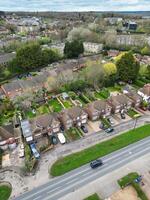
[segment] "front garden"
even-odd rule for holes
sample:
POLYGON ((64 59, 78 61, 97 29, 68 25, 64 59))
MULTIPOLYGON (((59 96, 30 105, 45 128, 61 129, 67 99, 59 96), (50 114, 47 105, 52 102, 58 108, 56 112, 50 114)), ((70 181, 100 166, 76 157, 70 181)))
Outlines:
POLYGON ((71 128, 64 133, 66 134, 70 141, 73 141, 81 138, 81 134, 79 130, 78 129, 74 127, 75 128, 71 128))
POLYGON ((139 113, 132 108, 128 110, 127 114, 132 118, 136 118, 141 116, 139 113))

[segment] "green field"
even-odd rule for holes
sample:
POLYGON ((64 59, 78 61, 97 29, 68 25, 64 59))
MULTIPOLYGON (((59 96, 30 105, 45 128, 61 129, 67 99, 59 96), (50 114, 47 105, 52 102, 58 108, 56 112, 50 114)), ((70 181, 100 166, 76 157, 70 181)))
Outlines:
POLYGON ((85 200, 100 200, 100 199, 99 197, 96 193, 84 199, 85 200))
POLYGON ((118 150, 131 144, 147 137, 150 136, 150 124, 148 124, 138 128, 124 133, 109 140, 105 141, 86 149, 81 151, 67 156, 58 160, 53 164, 51 169, 50 170, 50 174, 54 176, 58 176, 77 168, 93 160, 106 155, 117 150, 118 150))
POLYGON ((11 187, 5 185, 1 185, 0 188, 0 200, 8 200, 11 194, 12 189, 11 188, 11 187))

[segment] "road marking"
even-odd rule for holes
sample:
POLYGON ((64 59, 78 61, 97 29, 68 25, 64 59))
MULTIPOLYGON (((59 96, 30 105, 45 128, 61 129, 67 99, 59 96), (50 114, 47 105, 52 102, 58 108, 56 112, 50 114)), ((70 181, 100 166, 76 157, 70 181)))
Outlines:
POLYGON ((34 200, 39 200, 37 199, 41 200, 42 196, 39 196, 33 199, 34 200))

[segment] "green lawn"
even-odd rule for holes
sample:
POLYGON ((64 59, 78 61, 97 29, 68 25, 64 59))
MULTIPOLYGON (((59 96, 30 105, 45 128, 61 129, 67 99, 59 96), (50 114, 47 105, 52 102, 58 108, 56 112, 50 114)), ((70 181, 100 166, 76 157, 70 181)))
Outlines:
POLYGON ((44 114, 49 113, 50 110, 49 109, 47 105, 43 105, 41 106, 36 110, 40 113, 38 114, 44 114))
POLYGON ((26 111, 25 114, 26 118, 32 119, 32 118, 36 117, 36 113, 33 113, 32 110, 28 110, 30 111, 26 111))
POLYGON ((65 107, 66 108, 71 108, 73 106, 70 100, 61 100, 61 101, 65 107))
POLYGON ((95 92, 95 97, 101 99, 107 99, 110 95, 110 93, 108 89, 105 88, 100 91, 98 92, 95 92))
POLYGON ((109 128, 111 126, 109 122, 106 118, 102 118, 100 119, 103 124, 107 127, 109 128))
POLYGON ((50 170, 51 175, 56 176, 58 176, 77 168, 93 160, 106 155, 110 153, 120 149, 149 136, 150 136, 150 124, 148 124, 138 128, 124 133, 109 140, 102 142, 91 147, 81 151, 67 156, 58 160, 53 164, 51 169, 50 170))
POLYGON ((122 86, 116 84, 115 86, 111 87, 107 87, 107 89, 111 92, 115 92, 116 91, 120 92, 122 90, 122 86))
POLYGON ((123 188, 127 186, 133 182, 131 181, 133 181, 140 176, 135 172, 134 172, 132 173, 131 173, 118 180, 118 184, 119 184, 121 188, 123 188))
POLYGON ((85 200, 100 200, 100 199, 99 197, 96 193, 84 199, 85 200))
POLYGON ((70 129, 66 131, 66 133, 69 139, 72 141, 79 139, 80 139, 80 134, 77 128, 70 128, 70 129))
POLYGON ((135 118, 136 116, 140 117, 140 114, 133 109, 131 109, 133 108, 129 109, 127 113, 131 118, 135 118))
POLYGON ((52 109, 54 113, 55 112, 60 112, 63 108, 61 104, 59 103, 57 99, 51 99, 48 103, 52 109))
POLYGON ((11 187, 5 185, 1 185, 0 188, 0 200, 8 200, 11 194, 12 189, 11 188, 11 187))
POLYGON ((147 196, 145 194, 141 188, 141 187, 138 182, 137 184, 135 181, 135 179, 139 177, 139 176, 136 172, 132 172, 134 173, 131 173, 125 176, 119 180, 118 179, 118 184, 119 184, 121 188, 123 188, 129 185, 132 185, 136 191, 138 196, 141 200, 148 200, 147 196))

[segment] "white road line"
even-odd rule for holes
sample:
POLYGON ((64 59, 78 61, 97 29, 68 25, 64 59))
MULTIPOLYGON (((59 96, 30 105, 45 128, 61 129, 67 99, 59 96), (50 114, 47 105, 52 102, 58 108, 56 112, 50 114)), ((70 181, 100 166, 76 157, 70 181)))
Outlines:
POLYGON ((39 200, 37 199, 41 200, 42 196, 39 196, 33 199, 34 200, 39 200))

